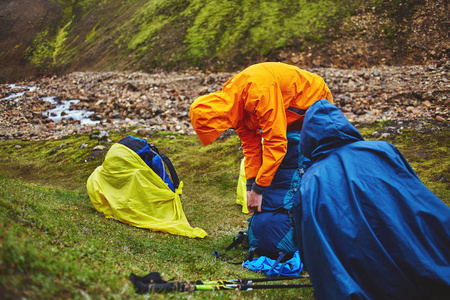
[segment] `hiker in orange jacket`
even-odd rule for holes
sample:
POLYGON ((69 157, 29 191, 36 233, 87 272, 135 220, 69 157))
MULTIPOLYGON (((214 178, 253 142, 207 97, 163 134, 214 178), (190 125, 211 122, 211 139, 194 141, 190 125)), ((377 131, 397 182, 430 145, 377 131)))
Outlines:
POLYGON ((232 128, 237 132, 242 143, 243 152, 245 157, 245 172, 247 180, 247 206, 250 212, 261 211, 262 194, 265 187, 269 186, 280 164, 286 153, 287 145, 286 131, 292 129, 300 129, 306 111, 316 100, 325 99, 333 103, 331 92, 321 77, 317 75, 283 63, 268 62, 253 65, 234 76, 225 83, 222 90, 197 98, 190 107, 190 116, 193 127, 203 145, 208 145, 216 139, 226 130, 232 128))

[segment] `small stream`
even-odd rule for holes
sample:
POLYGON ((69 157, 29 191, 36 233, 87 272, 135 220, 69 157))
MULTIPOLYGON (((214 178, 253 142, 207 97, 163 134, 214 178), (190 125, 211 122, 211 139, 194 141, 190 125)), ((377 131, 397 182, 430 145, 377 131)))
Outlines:
MULTIPOLYGON (((88 124, 95 124, 101 121, 94 121, 89 118, 95 112, 84 110, 72 110, 71 105, 79 104, 80 100, 75 99, 71 100, 67 100, 57 101, 55 96, 50 96, 41 98, 42 100, 50 103, 56 107, 42 112, 43 115, 48 117, 54 121, 52 122, 59 123, 64 119, 71 120, 69 119, 80 121, 81 125, 88 124)), ((0 99, 0 101, 4 101, 9 100, 19 102, 26 92, 31 92, 40 88, 33 86, 22 86, 14 84, 6 84, 5 86, 10 90, 11 94, 8 96, 0 99), (16 89, 23 90, 16 93, 12 92, 16 89)))

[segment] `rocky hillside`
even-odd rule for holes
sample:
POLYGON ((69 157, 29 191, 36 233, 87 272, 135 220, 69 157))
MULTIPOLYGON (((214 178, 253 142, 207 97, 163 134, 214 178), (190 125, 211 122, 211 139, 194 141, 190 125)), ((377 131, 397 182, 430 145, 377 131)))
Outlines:
POLYGON ((142 71, 147 73, 193 69, 205 71, 237 71, 252 63, 264 61, 280 61, 297 65, 301 67, 354 68, 364 68, 383 65, 446 64, 450 50, 448 35, 450 22, 449 14, 450 2, 445 0, 360 0, 354 1, 340 0, 298 1, 288 0, 279 1, 267 0, 256 1, 150 0, 1 0, 0 5, 0 82, 13 82, 20 79, 46 75, 59 75, 77 71, 142 71))

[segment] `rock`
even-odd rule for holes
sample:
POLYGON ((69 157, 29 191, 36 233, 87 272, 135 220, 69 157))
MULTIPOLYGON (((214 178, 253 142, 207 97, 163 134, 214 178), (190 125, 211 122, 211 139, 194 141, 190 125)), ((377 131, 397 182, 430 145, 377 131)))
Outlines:
POLYGON ((422 104, 423 106, 427 107, 431 107, 431 105, 432 105, 430 101, 426 100, 427 101, 423 101, 422 104))
POLYGON ((136 131, 139 135, 144 136, 149 136, 156 133, 158 132, 154 129, 152 128, 141 128, 136 131))

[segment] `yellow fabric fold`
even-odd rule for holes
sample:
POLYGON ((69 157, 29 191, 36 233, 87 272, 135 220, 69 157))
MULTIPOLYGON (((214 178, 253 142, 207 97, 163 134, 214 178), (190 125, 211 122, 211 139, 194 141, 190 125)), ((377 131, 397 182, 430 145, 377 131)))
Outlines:
POLYGON ((246 214, 250 213, 249 212, 247 208, 247 194, 246 185, 245 164, 245 159, 244 157, 241 161, 240 168, 240 172, 237 187, 237 196, 236 203, 240 205, 242 205, 242 212, 246 214))
POLYGON ((114 144, 108 152, 102 165, 96 168, 87 180, 87 188, 89 196, 94 207, 108 218, 112 218, 135 227, 144 228, 192 238, 204 238, 207 234, 203 229, 191 227, 184 213, 180 197, 182 190, 183 184, 182 181, 174 193, 155 172, 132 150, 121 144, 114 144))

